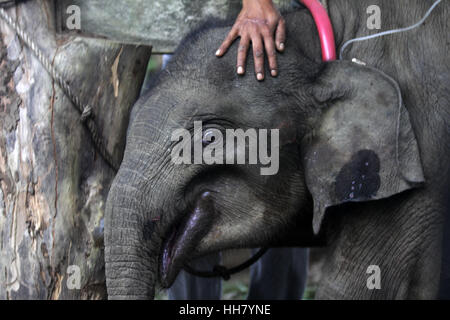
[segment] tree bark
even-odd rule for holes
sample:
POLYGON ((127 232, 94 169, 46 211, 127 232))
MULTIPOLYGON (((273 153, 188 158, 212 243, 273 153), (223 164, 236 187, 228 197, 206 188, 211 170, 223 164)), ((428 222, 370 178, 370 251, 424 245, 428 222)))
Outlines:
MULTIPOLYGON (((95 150, 89 133, 80 121, 80 116, 68 99, 31 52, 8 26, 0 20, 0 269, 0 299, 102 299, 106 297, 103 245, 103 213, 107 194, 115 173, 95 150)), ((7 11, 31 36, 59 71, 63 74, 83 103, 93 106, 94 118, 108 151, 119 163, 122 156, 130 109, 137 98, 145 75, 147 62, 151 53, 151 46, 124 45, 106 40, 85 37, 72 33, 60 35, 56 33, 55 9, 53 0, 32 0, 10 7, 7 11)))

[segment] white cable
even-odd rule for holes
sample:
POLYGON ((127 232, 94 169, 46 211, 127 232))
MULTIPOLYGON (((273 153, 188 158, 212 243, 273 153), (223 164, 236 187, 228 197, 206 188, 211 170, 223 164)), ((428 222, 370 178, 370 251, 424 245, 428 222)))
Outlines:
POLYGON ((408 31, 417 27, 421 25, 426 20, 433 10, 441 1, 442 0, 438 0, 433 3, 433 4, 428 10, 424 16, 420 21, 413 25, 408 27, 390 30, 386 31, 376 34, 357 38, 351 39, 344 43, 340 50, 339 59, 342 60, 343 54, 346 47, 352 43, 367 40, 386 35, 402 32, 408 31))

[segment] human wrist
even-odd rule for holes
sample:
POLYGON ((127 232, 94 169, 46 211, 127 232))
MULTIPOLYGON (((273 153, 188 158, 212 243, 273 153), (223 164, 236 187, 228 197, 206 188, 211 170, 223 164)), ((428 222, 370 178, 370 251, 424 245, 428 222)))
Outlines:
POLYGON ((243 0, 243 9, 249 8, 248 7, 253 5, 258 4, 261 6, 273 6, 273 1, 271 0, 243 0))

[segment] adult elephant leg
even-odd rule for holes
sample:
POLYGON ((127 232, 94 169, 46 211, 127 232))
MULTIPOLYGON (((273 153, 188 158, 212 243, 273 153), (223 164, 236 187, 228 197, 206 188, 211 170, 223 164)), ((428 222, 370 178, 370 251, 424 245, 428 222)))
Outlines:
POLYGON ((326 227, 328 232, 330 245, 327 249, 328 254, 322 270, 323 274, 316 295, 320 299, 433 299, 438 295, 441 242, 436 239, 435 234, 441 232, 442 224, 440 208, 431 194, 419 189, 400 194, 390 198, 368 203, 352 204, 331 209, 326 227))

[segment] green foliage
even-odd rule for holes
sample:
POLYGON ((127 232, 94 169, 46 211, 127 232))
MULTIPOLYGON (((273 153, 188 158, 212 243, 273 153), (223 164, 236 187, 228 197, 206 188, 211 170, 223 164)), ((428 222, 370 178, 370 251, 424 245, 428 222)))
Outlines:
POLYGON ((225 300, 245 300, 248 294, 248 284, 244 281, 224 281, 222 287, 222 299, 225 300))
POLYGON ((302 299, 305 300, 313 300, 315 299, 316 289, 315 287, 307 286, 306 288, 302 299))

